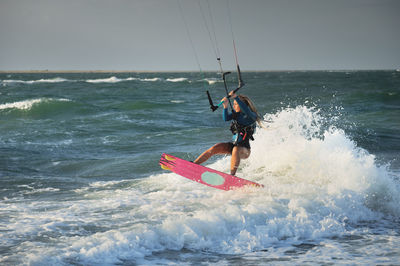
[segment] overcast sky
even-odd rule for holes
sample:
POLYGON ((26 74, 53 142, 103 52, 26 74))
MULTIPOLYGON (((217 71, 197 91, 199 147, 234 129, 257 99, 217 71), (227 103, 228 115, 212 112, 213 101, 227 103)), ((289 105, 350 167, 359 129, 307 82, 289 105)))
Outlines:
MULTIPOLYGON (((199 2, 205 15, 209 17, 207 0, 110 0, 0 0, 0 70, 145 70, 156 71, 199 70, 195 57, 197 53, 202 70, 218 70, 213 47, 199 7, 199 2), (196 53, 193 51, 179 7, 180 2, 196 53)), ((392 0, 229 0, 229 6, 226 0, 210 0, 218 46, 224 69, 234 69, 234 58, 228 8, 231 14, 233 31, 237 47, 239 62, 242 70, 283 70, 400 69, 400 0, 392 0)), ((211 23, 208 18, 208 24, 212 33, 211 23)))

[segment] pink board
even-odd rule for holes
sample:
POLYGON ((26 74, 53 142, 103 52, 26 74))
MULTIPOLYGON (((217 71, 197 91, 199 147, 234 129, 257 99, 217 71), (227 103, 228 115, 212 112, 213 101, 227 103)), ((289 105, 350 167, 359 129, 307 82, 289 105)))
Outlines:
POLYGON ((194 181, 208 186, 223 190, 229 190, 242 187, 244 186, 263 187, 263 185, 244 179, 221 172, 215 170, 204 166, 195 164, 193 163, 168 154, 163 154, 159 162, 162 169, 169 170, 177 174, 194 181))

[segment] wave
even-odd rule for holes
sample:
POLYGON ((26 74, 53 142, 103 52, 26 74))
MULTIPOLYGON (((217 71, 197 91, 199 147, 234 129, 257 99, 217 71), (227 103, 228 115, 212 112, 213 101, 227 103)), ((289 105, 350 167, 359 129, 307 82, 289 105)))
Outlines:
POLYGON ((46 83, 59 83, 63 82, 72 81, 64 78, 56 77, 57 78, 48 79, 30 80, 26 81, 22 80, 3 80, 2 83, 5 84, 11 84, 16 83, 29 84, 46 83))
MULTIPOLYGON (((125 78, 121 79, 114 76, 113 77, 101 79, 91 79, 85 80, 86 82, 91 83, 115 83, 129 81, 133 81, 152 82, 156 82, 164 80, 162 79, 157 77, 151 78, 137 78, 133 77, 125 78)), ((181 82, 186 81, 189 79, 187 78, 182 77, 180 78, 169 78, 165 79, 165 81, 170 82, 181 82)))
POLYGON ((11 103, 0 104, 0 110, 12 109, 27 110, 31 109, 33 105, 41 102, 43 100, 41 99, 31 99, 33 100, 28 100, 15 102, 11 103))
POLYGON ((171 82, 183 82, 188 80, 188 78, 180 77, 182 78, 167 78, 166 81, 171 82))
MULTIPOLYGON (((41 202, 39 207, 49 210, 40 213, 34 208, 24 208, 7 228, 6 237, 25 234, 44 235, 51 233, 62 236, 62 245, 54 246, 32 245, 29 254, 17 254, 27 264, 59 264, 66 261, 76 264, 122 264, 133 261, 138 264, 167 264, 189 258, 194 254, 211 251, 216 254, 241 256, 246 253, 267 252, 273 256, 288 252, 295 246, 307 245, 319 247, 313 251, 309 250, 307 260, 315 252, 326 252, 332 250, 329 256, 340 257, 343 253, 343 244, 331 241, 338 238, 344 239, 348 236, 366 238, 366 231, 375 229, 365 226, 384 217, 386 223, 400 218, 400 189, 397 175, 389 170, 387 166, 377 165, 374 155, 357 145, 345 131, 327 123, 319 110, 302 106, 284 109, 274 114, 266 114, 264 118, 267 129, 257 128, 249 159, 243 161, 239 170, 239 176, 264 184, 264 189, 252 188, 225 192, 200 185, 168 172, 152 175, 143 180, 98 182, 76 191, 79 196, 76 200, 66 201, 55 209, 54 202, 41 202), (175 255, 170 251, 184 251, 185 258, 175 255), (165 260, 151 254, 167 253, 165 260), (98 227, 103 230, 93 230, 98 227)), ((397 250, 400 238, 391 232, 385 245, 367 246, 378 254, 397 250)), ((208 166, 228 173, 230 157, 224 157, 208 166)), ((350 255, 339 262, 350 265, 354 257, 350 255)), ((18 210, 14 203, 9 206, 5 202, 3 207, 18 210)), ((370 241, 382 241, 378 236, 370 241)))
POLYGON ((37 99, 33 99, 21 101, 16 101, 18 102, 0 104, 0 110, 14 109, 21 110, 29 110, 35 105, 39 105, 40 103, 59 102, 70 102, 70 100, 69 99, 65 99, 59 98, 61 99, 47 98, 39 98, 37 99))
POLYGON ((223 80, 219 78, 207 78, 202 80, 205 81, 210 85, 212 85, 218 82, 223 82, 223 80))
MULTIPOLYGON (((3 80, 1 81, 3 85, 22 84, 30 84, 51 83, 73 82, 84 82, 97 84, 98 83, 117 83, 122 82, 133 81, 152 82, 161 81, 162 79, 157 77, 153 78, 138 78, 134 77, 122 78, 118 78, 114 76, 111 77, 107 78, 95 79, 75 80, 67 79, 59 77, 50 79, 28 80, 27 81, 23 80, 3 80)), ((169 81, 176 82, 178 82, 173 79, 169 81)))
POLYGON ((159 81, 162 79, 155 77, 157 78, 134 78, 136 77, 123 78, 121 79, 114 76, 113 76, 109 78, 99 79, 91 79, 85 80, 85 82, 92 83, 114 83, 130 81, 137 81, 152 82, 159 81))
MULTIPOLYGON (((141 78, 133 77, 123 78, 119 78, 115 76, 112 76, 107 78, 93 79, 89 79, 79 80, 81 79, 74 80, 58 77, 50 79, 28 80, 27 81, 23 80, 3 80, 1 81, 3 85, 22 84, 30 84, 51 83, 74 82, 84 82, 96 84, 101 83, 115 83, 131 81, 152 82, 166 81, 167 82, 181 82, 188 81, 188 78, 181 77, 179 78, 169 78, 165 79, 157 77, 151 78, 141 78)), ((206 80, 211 84, 216 83, 212 80, 206 80)))
POLYGON ((9 103, 0 104, 0 116, 8 117, 12 119, 19 118, 25 118, 40 119, 44 118, 65 117, 70 117, 79 114, 87 113, 89 109, 87 106, 76 103, 68 99, 60 98, 37 98, 25 100, 9 103))
MULTIPOLYGON (((326 126, 327 120, 321 115, 319 110, 302 106, 294 108, 289 108, 275 114, 265 116, 265 120, 269 122, 270 129, 258 131, 255 136, 256 140, 253 146, 252 155, 253 160, 249 160, 242 171, 256 175, 257 169, 263 169, 264 174, 268 172, 269 177, 264 184, 269 186, 273 181, 280 182, 282 177, 288 183, 298 186, 294 192, 307 196, 314 193, 315 202, 322 201, 326 195, 330 195, 336 202, 340 210, 346 215, 359 219, 371 219, 375 214, 368 216, 373 211, 400 218, 400 207, 395 203, 400 201, 400 184, 396 181, 400 178, 394 173, 390 172, 388 165, 378 165, 375 155, 360 147, 342 130, 333 125, 326 126), (353 212, 351 208, 357 208, 360 212, 353 212)), ((335 121, 338 118, 330 118, 335 121)))
POLYGON ((153 82, 160 81, 163 79, 159 78, 155 77, 157 78, 137 78, 136 80, 148 82, 153 82))
POLYGON ((114 76, 113 76, 109 78, 99 79, 89 79, 85 80, 86 82, 91 83, 117 83, 122 81, 126 81, 129 79, 120 79, 114 76))

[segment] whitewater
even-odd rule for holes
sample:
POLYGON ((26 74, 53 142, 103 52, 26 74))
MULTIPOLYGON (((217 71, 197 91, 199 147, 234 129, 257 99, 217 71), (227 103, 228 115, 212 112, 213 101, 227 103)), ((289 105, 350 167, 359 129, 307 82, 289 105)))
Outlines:
MULTIPOLYGON (((365 94, 348 91, 347 87, 356 88, 355 81, 348 81, 345 92, 334 88, 329 93, 322 86, 336 88, 338 77, 351 77, 357 73, 324 73, 315 88, 325 91, 321 96, 309 89, 291 91, 293 73, 255 73, 247 79, 256 85, 245 91, 256 103, 262 113, 264 128, 258 128, 254 136, 251 156, 240 164, 238 176, 263 184, 265 188, 248 188, 230 191, 222 191, 201 185, 159 168, 158 161, 162 151, 190 160, 215 142, 231 137, 220 115, 206 111, 206 97, 193 104, 193 93, 205 85, 215 86, 214 96, 221 85, 212 75, 205 80, 191 73, 185 76, 169 74, 126 76, 56 77, 63 82, 48 82, 48 87, 43 87, 43 82, 3 82, 0 92, 9 100, 0 102, 1 132, 0 142, 2 151, 0 179, 2 183, 0 207, 0 263, 7 265, 21 264, 34 265, 197 264, 226 265, 299 264, 370 264, 391 265, 400 263, 400 172, 396 142, 399 137, 386 130, 383 144, 379 146, 381 130, 375 126, 374 134, 359 108, 354 108, 354 94, 360 99, 365 94), (274 91, 273 79, 280 79, 277 85, 285 88, 286 96, 274 91), (32 93, 32 86, 40 86, 41 92, 32 93), (270 87, 260 90, 260 84, 268 82, 270 87), (62 91, 58 89, 60 84, 67 87, 62 91), (20 98, 14 96, 25 89, 20 98)), ((394 86, 383 94, 392 112, 398 113, 399 86, 394 86)), ((229 173, 230 157, 220 156, 209 161, 206 166, 229 173)), ((381 99, 369 91, 361 102, 369 101, 368 115, 381 99)), ((316 82, 315 72, 296 73, 305 80, 316 82)), ((388 129, 399 126, 396 121, 382 119, 388 129)), ((55 80, 48 77, 24 80, 55 80)), ((386 108, 379 104, 380 113, 386 108)))

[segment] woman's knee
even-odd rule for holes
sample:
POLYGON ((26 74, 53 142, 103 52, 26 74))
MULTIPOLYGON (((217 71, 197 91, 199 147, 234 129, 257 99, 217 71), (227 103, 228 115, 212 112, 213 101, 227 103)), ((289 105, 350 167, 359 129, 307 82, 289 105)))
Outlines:
POLYGON ((241 159, 246 159, 250 156, 251 152, 250 149, 248 149, 244 147, 240 147, 239 154, 241 159))
POLYGON ((209 149, 210 152, 214 154, 224 154, 231 153, 231 150, 228 143, 217 143, 209 149))

